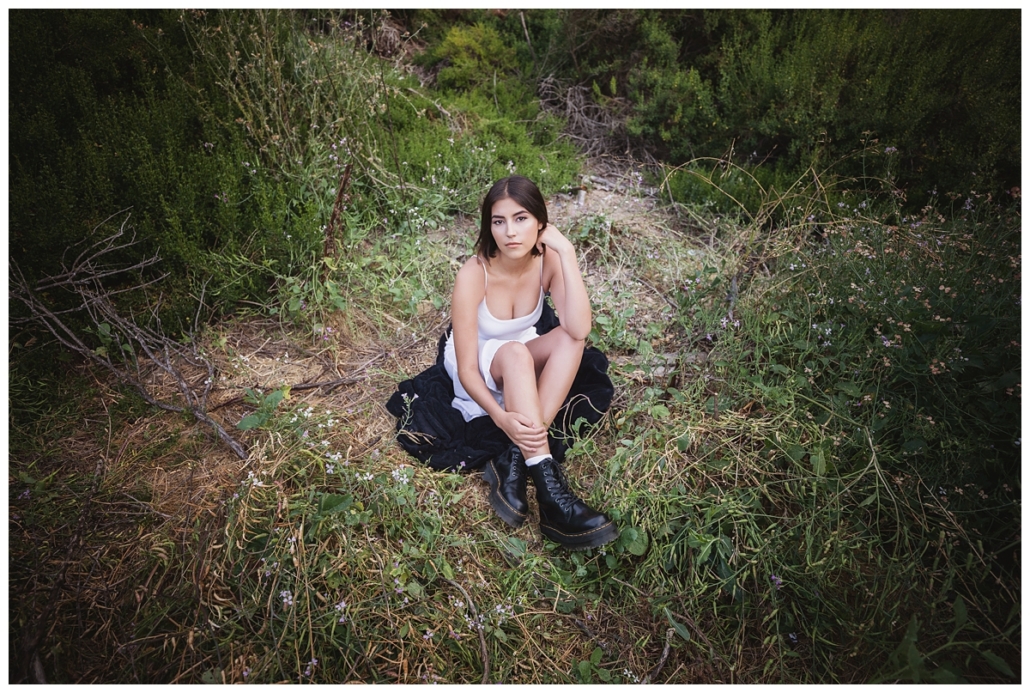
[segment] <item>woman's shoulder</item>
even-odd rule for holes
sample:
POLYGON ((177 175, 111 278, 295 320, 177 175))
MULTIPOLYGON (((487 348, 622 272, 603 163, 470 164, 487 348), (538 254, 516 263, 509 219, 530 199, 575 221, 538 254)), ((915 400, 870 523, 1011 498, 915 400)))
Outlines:
POLYGON ((477 301, 482 299, 485 295, 486 283, 485 271, 481 261, 477 256, 473 255, 464 262, 457 272, 455 283, 455 292, 464 294, 477 301))
POLYGON ((485 278, 485 268, 482 259, 476 255, 472 255, 463 262, 457 273, 458 278, 469 280, 473 280, 478 277, 481 284, 485 278))

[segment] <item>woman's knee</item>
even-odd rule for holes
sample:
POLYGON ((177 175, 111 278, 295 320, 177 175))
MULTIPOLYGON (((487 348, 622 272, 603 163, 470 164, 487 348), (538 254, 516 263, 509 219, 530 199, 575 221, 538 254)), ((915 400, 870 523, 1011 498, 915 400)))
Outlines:
POLYGON ((524 343, 513 341, 501 346, 497 351, 494 358, 494 362, 498 364, 502 371, 512 369, 533 371, 534 365, 534 360, 531 353, 524 343))

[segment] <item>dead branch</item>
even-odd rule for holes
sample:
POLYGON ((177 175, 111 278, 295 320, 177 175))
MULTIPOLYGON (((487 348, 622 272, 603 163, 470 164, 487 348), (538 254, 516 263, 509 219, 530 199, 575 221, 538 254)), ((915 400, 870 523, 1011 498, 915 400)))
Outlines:
POLYGON ((130 312, 126 314, 114 304, 112 297, 129 291, 142 290, 160 281, 164 275, 146 281, 142 275, 143 270, 158 263, 160 259, 157 254, 125 267, 109 264, 104 256, 129 248, 137 243, 134 235, 123 241, 130 218, 127 214, 116 232, 86 247, 68 266, 62 261, 62 273, 45 277, 31 287, 16 262, 10 261, 11 296, 27 306, 29 317, 11 321, 15 323, 31 322, 43 326, 66 348, 106 370, 121 382, 132 387, 147 403, 167 411, 191 413, 196 419, 212 427, 220 438, 241 459, 248 458, 245 449, 216 421, 208 415, 206 403, 216 376, 214 366, 201 352, 193 336, 199 328, 200 307, 204 301, 204 285, 194 323, 184 345, 165 335, 159 316, 160 298, 150 306, 147 322, 141 322, 130 312), (167 402, 154 394, 150 376, 155 369, 168 375, 177 386, 182 403, 167 402), (95 350, 89 346, 78 328, 60 317, 66 314, 84 314, 104 344, 95 350), (54 310, 51 302, 43 298, 44 292, 71 293, 78 305, 64 310, 54 310), (207 376, 199 386, 189 381, 185 369, 200 369, 207 376), (104 285, 115 281, 121 288, 111 288, 104 285))
POLYGON ((628 102, 618 97, 607 99, 607 105, 598 104, 592 97, 590 89, 581 85, 567 85, 549 75, 540 81, 538 88, 542 109, 563 118, 566 123, 562 135, 575 142, 586 157, 624 154, 628 143, 625 125, 628 102))
MULTIPOLYGON (((490 665, 489 660, 488 651, 482 626, 476 627, 479 635, 483 665, 483 676, 480 684, 485 685, 489 683, 490 665)), ((478 615, 475 607, 467 591, 461 585, 456 582, 446 578, 440 577, 440 579, 449 584, 460 591, 465 598, 465 601, 473 615, 474 622, 478 623, 478 615)))
POLYGON ((641 683, 647 685, 657 678, 667 660, 670 651, 672 638, 675 632, 674 628, 668 628, 666 631, 665 643, 662 654, 658 663, 644 678, 641 683))
POLYGON ((349 200, 349 196, 346 191, 349 185, 352 168, 352 163, 348 163, 343 173, 329 223, 326 229, 324 249, 323 255, 327 257, 331 256, 335 258, 337 249, 336 240, 340 214, 349 200))

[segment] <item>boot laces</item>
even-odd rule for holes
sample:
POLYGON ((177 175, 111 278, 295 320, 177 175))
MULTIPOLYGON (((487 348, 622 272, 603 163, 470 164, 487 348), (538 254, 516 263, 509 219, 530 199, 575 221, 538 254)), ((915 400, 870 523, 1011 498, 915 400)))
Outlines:
POLYGON ((509 468, 507 478, 510 481, 514 481, 525 475, 525 464, 521 454, 511 454, 508 460, 509 464, 509 468))
POLYGON ((518 461, 514 461, 510 466, 508 476, 508 481, 515 481, 523 475, 522 470, 517 462, 518 461))
POLYGON ((567 512, 574 503, 579 500, 571 490, 568 485, 561 468, 556 462, 550 467, 553 471, 553 475, 547 475, 546 482, 549 493, 562 510, 567 512))

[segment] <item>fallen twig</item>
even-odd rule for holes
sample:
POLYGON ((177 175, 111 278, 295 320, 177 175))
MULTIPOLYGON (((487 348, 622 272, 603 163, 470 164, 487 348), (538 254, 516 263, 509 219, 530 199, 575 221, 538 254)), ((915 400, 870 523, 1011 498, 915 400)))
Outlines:
POLYGON ((665 643, 662 654, 658 663, 644 678, 640 683, 646 685, 656 678, 662 669, 668 657, 670 650, 672 637, 675 633, 675 629, 669 627, 666 631, 665 643))
POLYGON ((488 652, 485 638, 482 627, 478 623, 478 615, 474 605, 470 597, 464 588, 459 584, 446 578, 439 578, 459 590, 465 598, 467 604, 472 613, 474 621, 477 625, 476 629, 479 635, 483 665, 483 675, 481 683, 484 685, 489 683, 489 673, 490 669, 488 652))
MULTIPOLYGON (((150 316, 146 324, 139 322, 131 313, 127 316, 115 305, 112 297, 117 294, 141 289, 160 281, 164 275, 144 281, 142 271, 160 261, 156 254, 128 266, 119 267, 106 264, 105 255, 128 248, 136 243, 135 237, 122 241, 129 219, 127 215, 117 231, 84 249, 62 273, 44 277, 31 288, 17 263, 10 261, 10 295, 25 305, 31 315, 11 322, 34 322, 43 326, 64 346, 89 361, 106 369, 120 381, 132 387, 149 404, 168 411, 190 413, 198 420, 208 424, 239 458, 247 459, 247 452, 220 424, 207 414, 207 400, 214 382, 214 365, 199 351, 196 340, 190 334, 186 345, 178 343, 164 333, 159 316, 160 298, 150 309, 150 316), (151 364, 170 376, 176 384, 183 400, 181 405, 159 399, 147 384, 146 364, 151 364), (105 344, 96 350, 88 346, 79 329, 58 316, 71 313, 84 313, 105 344), (56 311, 43 295, 58 290, 68 291, 78 300, 78 306, 56 311), (202 369, 207 372, 201 388, 192 385, 184 372, 184 365, 202 369), (128 288, 113 289, 104 284, 117 277, 128 288)), ((200 311, 198 306, 193 332, 198 328, 200 311)), ((198 302, 203 306, 206 283, 198 302)))

